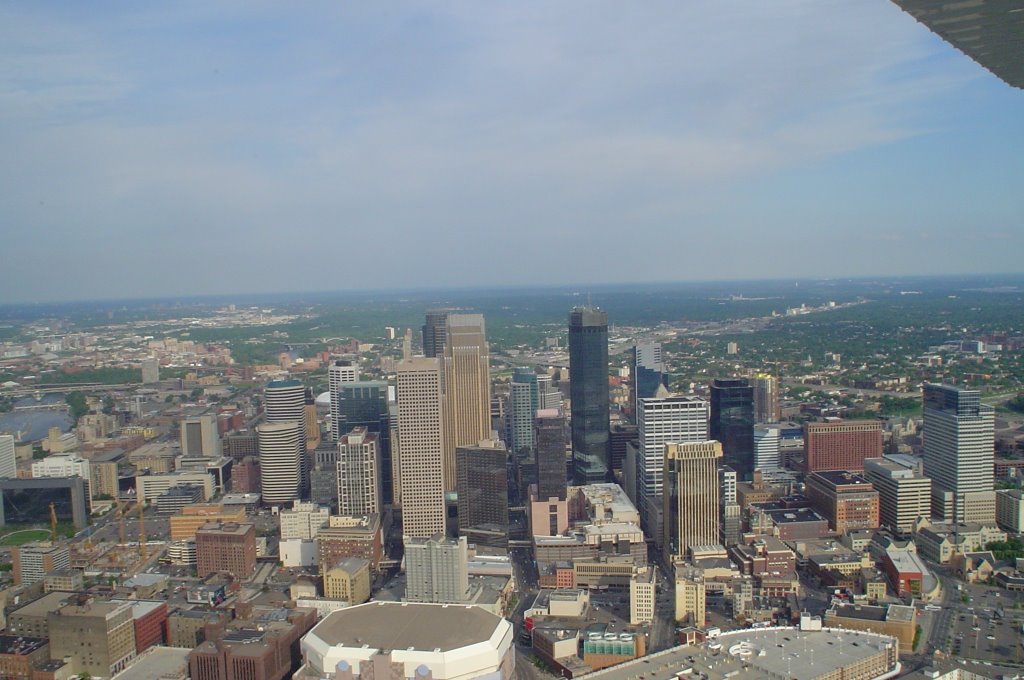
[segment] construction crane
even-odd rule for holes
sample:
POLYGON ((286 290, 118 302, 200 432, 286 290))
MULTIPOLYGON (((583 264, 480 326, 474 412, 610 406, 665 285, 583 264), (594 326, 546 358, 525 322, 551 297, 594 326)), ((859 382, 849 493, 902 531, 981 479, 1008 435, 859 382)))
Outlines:
POLYGON ((50 513, 51 535, 51 542, 56 543, 57 539, 57 520, 55 508, 55 505, 52 501, 49 505, 50 513))
POLYGON ((139 552, 140 556, 143 560, 147 558, 148 554, 146 544, 146 540, 144 520, 144 511, 145 507, 143 502, 138 502, 139 514, 139 552))

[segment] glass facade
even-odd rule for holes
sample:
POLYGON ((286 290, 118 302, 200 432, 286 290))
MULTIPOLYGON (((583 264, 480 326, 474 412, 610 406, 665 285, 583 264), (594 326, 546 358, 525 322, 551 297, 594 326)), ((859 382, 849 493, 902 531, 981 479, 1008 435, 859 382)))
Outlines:
POLYGON ((574 477, 577 484, 586 484, 610 481, 609 410, 608 339, 608 322, 606 313, 596 308, 582 307, 570 311, 568 337, 570 367, 571 431, 574 477))
POLYGON ((753 388, 746 379, 714 379, 710 389, 711 404, 710 433, 711 439, 719 441, 723 445, 724 463, 735 470, 739 479, 750 480, 754 469, 754 442, 753 433, 754 423, 753 388))
POLYGON ((388 391, 386 381, 358 381, 339 384, 339 404, 340 426, 339 431, 342 435, 347 434, 355 427, 360 426, 366 427, 368 431, 378 435, 379 456, 378 467, 381 485, 382 503, 386 505, 393 503, 392 456, 390 425, 387 397, 388 391))

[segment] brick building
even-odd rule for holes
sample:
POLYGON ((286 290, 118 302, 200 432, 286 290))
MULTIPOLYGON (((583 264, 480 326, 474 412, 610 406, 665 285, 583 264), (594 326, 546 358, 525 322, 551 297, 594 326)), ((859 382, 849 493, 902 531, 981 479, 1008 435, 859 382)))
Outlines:
POLYGON ((809 473, 818 471, 841 470, 863 472, 865 458, 881 458, 883 451, 882 425, 880 421, 840 421, 838 422, 807 422, 804 427, 805 471, 809 473))
POLYGON ((810 473, 806 479, 806 494, 813 507, 828 519, 830 528, 841 534, 853 529, 870 529, 879 527, 880 517, 880 499, 879 494, 865 477, 845 471, 835 470, 810 473))
POLYGON ((197 573, 201 578, 216 572, 227 572, 241 579, 248 579, 255 573, 256 556, 255 526, 251 524, 227 523, 215 523, 206 524, 196 532, 197 573))

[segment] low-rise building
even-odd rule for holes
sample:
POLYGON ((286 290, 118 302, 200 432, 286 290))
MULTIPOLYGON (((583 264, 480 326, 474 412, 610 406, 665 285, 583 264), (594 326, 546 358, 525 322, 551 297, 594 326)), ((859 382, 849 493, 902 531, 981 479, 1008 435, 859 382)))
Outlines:
POLYGON ((7 680, 31 680, 34 668, 42 663, 49 660, 49 653, 48 640, 44 638, 26 637, 11 635, 0 635, 0 676, 7 680))
POLYGON ((926 559, 943 564, 948 563, 953 554, 961 554, 983 550, 988 543, 1004 541, 1008 538, 1006 532, 993 525, 967 524, 948 525, 934 524, 918 531, 914 539, 919 553, 926 559))
POLYGON ((370 561, 365 559, 356 557, 349 557, 340 560, 323 574, 324 594, 327 598, 347 601, 352 605, 362 604, 368 600, 370 595, 370 561))
POLYGON ((47 618, 49 632, 51 657, 57 659, 71 657, 80 671, 96 676, 110 677, 127 667, 137 654, 131 603, 111 601, 104 602, 83 597, 78 602, 66 605, 55 612, 51 612, 47 618))
POLYGON ((835 606, 826 612, 824 622, 826 626, 851 630, 872 632, 890 636, 898 640, 900 653, 911 654, 916 628, 916 611, 913 607, 901 605, 878 606, 843 604, 835 606))
POLYGON ((371 602, 331 613, 317 624, 302 641, 303 667, 294 677, 300 680, 317 679, 332 676, 337 680, 377 677, 420 678, 438 680, 485 677, 495 680, 512 680, 515 666, 515 652, 512 623, 479 607, 419 603, 371 602))

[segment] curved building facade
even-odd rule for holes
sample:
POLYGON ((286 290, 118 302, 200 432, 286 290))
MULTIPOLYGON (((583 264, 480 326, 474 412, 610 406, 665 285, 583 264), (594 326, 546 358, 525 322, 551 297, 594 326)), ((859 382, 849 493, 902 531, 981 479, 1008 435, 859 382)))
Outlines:
POLYGON ((302 640, 303 666, 294 678, 332 678, 336 680, 353 680, 359 677, 382 677, 377 673, 387 673, 387 677, 401 677, 419 680, 472 680, 476 678, 491 680, 511 680, 515 670, 514 635, 510 622, 479 607, 421 603, 372 602, 332 612, 317 624, 302 640))
POLYGON ((302 422, 280 422, 278 423, 264 423, 257 426, 262 500, 268 504, 276 504, 289 503, 299 498, 301 489, 301 471, 304 440, 302 422))

